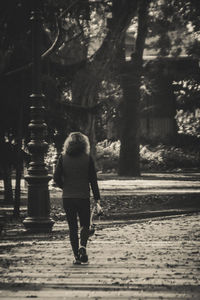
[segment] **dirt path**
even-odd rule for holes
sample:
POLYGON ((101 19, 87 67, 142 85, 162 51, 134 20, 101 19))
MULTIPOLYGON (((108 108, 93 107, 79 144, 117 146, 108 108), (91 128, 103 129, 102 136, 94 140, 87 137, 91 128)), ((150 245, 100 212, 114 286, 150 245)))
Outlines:
POLYGON ((81 266, 73 266, 71 252, 67 234, 67 226, 65 222, 58 222, 55 226, 52 234, 27 235, 21 226, 15 228, 9 227, 4 233, 0 246, 1 251, 0 260, 1 270, 0 299, 25 299, 29 298, 50 299, 150 299, 200 299, 200 229, 199 225, 200 219, 200 214, 194 214, 168 218, 160 218, 152 220, 130 222, 128 225, 124 222, 118 224, 112 223, 103 223, 99 225, 95 235, 89 243, 88 250, 90 261, 89 265, 81 266))

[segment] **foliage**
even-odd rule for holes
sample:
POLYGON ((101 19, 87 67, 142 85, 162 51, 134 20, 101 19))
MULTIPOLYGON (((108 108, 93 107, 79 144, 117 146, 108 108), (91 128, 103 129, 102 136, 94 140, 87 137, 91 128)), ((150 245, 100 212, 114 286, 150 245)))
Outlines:
MULTIPOLYGON (((44 21, 43 42, 43 50, 47 50, 54 40, 58 29, 60 29, 60 39, 57 47, 51 57, 45 60, 44 67, 43 86, 47 101, 47 119, 49 134, 49 142, 55 142, 58 149, 62 143, 64 137, 73 127, 79 117, 78 112, 70 113, 68 107, 69 102, 63 94, 70 91, 75 75, 80 73, 80 69, 84 67, 85 59, 89 65, 98 57, 98 64, 93 65, 93 73, 88 74, 91 79, 98 79, 98 70, 102 70, 102 63, 107 64, 114 56, 113 49, 117 47, 132 17, 130 8, 136 7, 137 1, 90 1, 86 0, 82 1, 62 1, 45 0, 43 10, 44 21), (107 22, 107 18, 112 11, 115 17, 107 22), (109 29, 116 30, 114 34, 110 35, 109 29), (80 62, 84 64, 76 66, 80 62)), ((16 138, 21 104, 23 107, 23 137, 27 139, 28 107, 28 101, 26 101, 31 89, 30 71, 15 74, 7 77, 7 73, 30 62, 31 58, 30 11, 31 11, 30 2, 22 0, 4 0, 1 4, 1 15, 0 31, 2 38, 0 44, 0 58, 1 90, 2 98, 0 110, 2 137, 5 133, 15 140, 16 138)), ((148 47, 157 49, 157 53, 164 55, 170 54, 177 55, 185 52, 198 55, 199 44, 198 40, 199 24, 199 6, 197 0, 191 0, 186 2, 182 0, 165 1, 151 1, 150 12, 149 37, 156 37, 148 47), (186 46, 183 41, 189 42, 186 46), (193 39, 195 43, 189 43, 193 39), (176 54, 175 48, 179 50, 176 54)), ((101 91, 93 104, 103 103, 101 109, 97 111, 99 128, 106 128, 107 120, 118 118, 119 102, 121 100, 120 89, 111 75, 100 84, 101 91)), ((188 89, 185 99, 198 99, 199 90, 188 89)), ((81 87, 81 80, 77 81, 74 90, 80 89, 81 97, 86 89, 81 87)), ((84 98, 88 99, 92 92, 88 84, 88 92, 84 98)), ((86 77, 88 69, 86 68, 81 79, 86 77)), ((104 70, 110 70, 109 63, 104 70)), ((101 81, 107 74, 99 77, 101 81)), ((186 101, 182 96, 180 102, 186 101)))
POLYGON ((161 56, 173 55, 172 56, 186 55, 187 52, 193 54, 189 49, 191 49, 191 45, 196 43, 198 41, 199 25, 199 5, 198 0, 189 0, 191 1, 177 0, 168 1, 166 0, 160 1, 151 1, 150 10, 149 34, 150 40, 148 47, 152 48, 161 56))
MULTIPOLYGON (((164 171, 181 170, 191 168, 198 168, 200 164, 199 160, 198 149, 190 150, 186 148, 182 148, 178 147, 160 144, 156 146, 148 145, 140 145, 140 155, 141 171, 164 171)), ((117 172, 118 163, 120 148, 120 141, 111 142, 107 140, 105 140, 97 144, 97 165, 99 170, 103 172, 117 172)))
POLYGON ((110 136, 114 137, 115 140, 116 136, 118 139, 119 125, 119 108, 123 97, 121 87, 116 81, 113 75, 114 74, 110 74, 109 73, 110 77, 105 79, 101 84, 101 89, 99 93, 99 102, 101 109, 99 114, 97 117, 96 127, 96 131, 97 141, 101 141, 104 139, 109 138, 109 131, 113 132, 110 132, 110 136), (115 133, 113 129, 114 128, 109 129, 109 122, 112 124, 115 129, 115 133))
POLYGON ((179 129, 178 133, 183 134, 200 138, 200 116, 199 118, 200 113, 200 109, 199 109, 194 112, 188 111, 179 110, 177 113, 176 117, 177 123, 179 129))
POLYGON ((199 79, 195 73, 192 79, 192 77, 191 77, 184 80, 176 81, 173 82, 174 94, 175 92, 177 104, 177 108, 182 109, 186 111, 188 110, 193 111, 198 108, 200 108, 200 83, 199 79))
MULTIPOLYGON (((158 144, 160 145, 140 145, 140 155, 141 171, 174 171, 186 169, 196 168, 199 166, 200 162, 199 163, 198 147, 192 150, 187 147, 167 146, 169 145, 158 144)), ((96 151, 97 154, 96 159, 96 164, 98 171, 105 172, 112 172, 116 173, 118 169, 118 163, 120 151, 120 141, 116 141, 112 142, 107 139, 98 143, 97 142, 96 151)), ((52 172, 52 167, 57 157, 57 153, 56 149, 54 145, 50 145, 48 153, 45 160, 50 171, 52 172)))
POLYGON ((150 171, 155 170, 159 171, 168 170, 180 170, 190 168, 197 168, 199 165, 199 159, 197 154, 198 152, 194 150, 195 151, 190 151, 186 149, 172 146, 168 146, 160 144, 154 147, 149 145, 141 146, 140 152, 142 168, 145 170, 149 170, 150 171))
POLYGON ((50 144, 48 150, 48 151, 45 157, 45 163, 50 171, 52 171, 53 167, 53 166, 55 163, 57 159, 57 150, 54 144, 50 144))
POLYGON ((97 143, 96 150, 96 159, 98 171, 99 170, 103 171, 101 172, 116 171, 118 168, 118 164, 120 149, 120 141, 110 142, 112 141, 104 140, 104 141, 97 143))
POLYGON ((119 141, 111 142, 107 140, 105 140, 103 141, 98 143, 97 146, 97 157, 98 159, 104 157, 109 156, 114 158, 118 158, 119 157, 120 147, 120 143, 119 141))

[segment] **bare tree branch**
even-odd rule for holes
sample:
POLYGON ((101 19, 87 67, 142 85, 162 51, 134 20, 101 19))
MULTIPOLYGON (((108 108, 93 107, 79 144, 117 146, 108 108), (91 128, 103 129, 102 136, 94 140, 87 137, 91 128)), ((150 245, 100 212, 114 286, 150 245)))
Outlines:
POLYGON ((69 12, 70 9, 79 2, 79 0, 75 0, 74 2, 69 5, 66 9, 66 10, 63 11, 59 16, 60 19, 69 12))
POLYGON ((113 102, 113 99, 105 99, 100 102, 93 105, 88 106, 86 105, 80 105, 72 103, 68 103, 66 102, 62 103, 63 105, 69 109, 76 111, 80 111, 93 114, 97 114, 100 108, 101 109, 106 103, 111 102, 113 102))
POLYGON ((97 109, 99 108, 99 105, 86 106, 82 105, 81 105, 70 103, 65 102, 61 104, 65 105, 64 106, 68 108, 68 112, 69 110, 73 111, 77 111, 89 113, 95 113, 93 114, 97 113, 97 109))
POLYGON ((53 43, 49 49, 45 52, 42 54, 41 58, 43 59, 52 54, 57 47, 58 47, 60 38, 61 36, 61 21, 59 18, 56 20, 57 26, 57 34, 55 39, 53 43))
MULTIPOLYGON (((56 20, 57 28, 57 34, 55 39, 50 48, 45 51, 41 56, 41 59, 43 59, 49 56, 56 50, 59 45, 61 34, 61 20, 64 15, 76 4, 77 4, 79 0, 76 0, 68 6, 68 8, 61 13, 56 20)), ((8 76, 13 75, 20 72, 27 70, 33 65, 33 62, 31 62, 27 64, 16 69, 10 71, 4 74, 4 76, 8 76)), ((68 43, 72 40, 77 38, 83 33, 81 32, 74 37, 68 40, 67 43, 68 43)))
MULTIPOLYGON (((54 52, 57 47, 58 46, 61 34, 61 23, 59 19, 56 20, 57 26, 57 32, 56 37, 54 41, 48 50, 47 50, 41 55, 41 59, 43 59, 50 55, 54 52)), ((4 76, 8 76, 13 75, 20 72, 24 71, 30 68, 33 64, 33 62, 31 62, 23 66, 8 72, 4 74, 4 76)))

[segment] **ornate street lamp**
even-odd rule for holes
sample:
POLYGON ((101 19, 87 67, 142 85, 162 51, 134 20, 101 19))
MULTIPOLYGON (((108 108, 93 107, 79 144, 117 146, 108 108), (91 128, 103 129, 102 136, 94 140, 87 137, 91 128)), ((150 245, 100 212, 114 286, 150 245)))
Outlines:
POLYGON ((48 145, 45 141, 46 128, 47 126, 44 120, 45 109, 44 104, 45 97, 41 92, 41 36, 42 20, 40 6, 42 1, 38 0, 33 1, 33 9, 31 14, 32 30, 32 53, 33 57, 32 78, 32 93, 30 96, 31 103, 30 110, 30 121, 29 126, 31 138, 28 144, 28 148, 31 155, 31 161, 28 170, 28 174, 25 178, 28 183, 28 215, 23 222, 26 229, 31 232, 50 232, 54 223, 50 216, 50 200, 49 196, 48 183, 51 178, 48 174, 48 172, 44 162, 44 155, 47 150, 48 145))

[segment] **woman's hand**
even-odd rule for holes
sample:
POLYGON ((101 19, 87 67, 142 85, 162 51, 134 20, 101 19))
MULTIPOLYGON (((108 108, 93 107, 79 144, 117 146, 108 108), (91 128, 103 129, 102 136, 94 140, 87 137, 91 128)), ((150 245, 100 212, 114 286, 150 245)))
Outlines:
POLYGON ((99 216, 103 214, 103 210, 99 202, 99 199, 96 203, 97 216, 98 214, 99 216))

